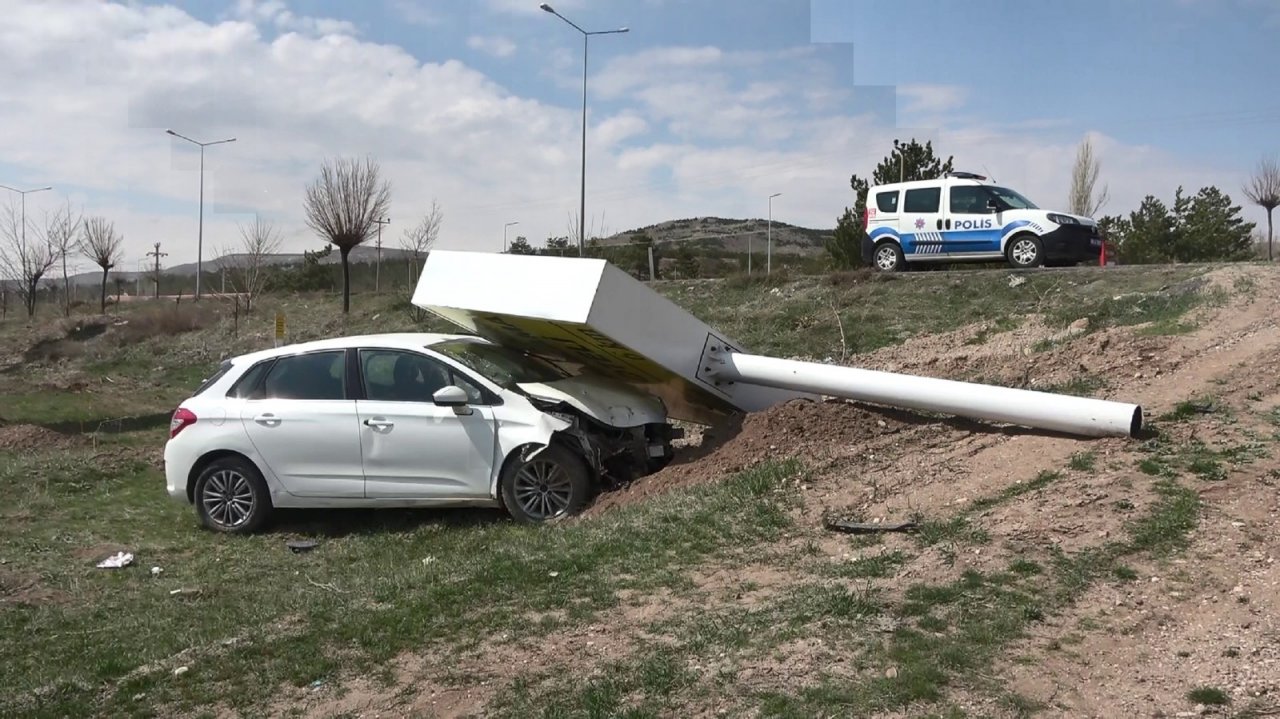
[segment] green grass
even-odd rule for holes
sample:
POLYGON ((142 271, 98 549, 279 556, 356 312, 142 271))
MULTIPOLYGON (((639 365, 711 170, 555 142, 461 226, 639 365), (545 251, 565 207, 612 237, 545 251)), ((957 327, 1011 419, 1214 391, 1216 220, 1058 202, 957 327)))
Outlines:
POLYGON ((1223 706, 1228 704, 1230 700, 1228 694, 1220 688, 1203 686, 1195 688, 1189 691, 1187 695, 1188 700, 1200 704, 1212 706, 1223 706))
POLYGON ((316 680, 334 681, 347 672, 369 670, 409 649, 448 653, 504 631, 515 637, 544 629, 529 616, 557 611, 569 625, 587 621, 618 606, 617 592, 681 585, 682 570, 713 557, 734 555, 740 548, 774 540, 791 525, 787 498, 775 489, 801 469, 796 463, 766 464, 716 484, 621 510, 609 518, 534 529, 495 519, 494 512, 333 512, 254 537, 227 538, 198 530, 192 511, 163 497, 163 478, 138 460, 108 460, 78 452, 50 460, 0 455, 0 485, 7 498, 0 530, 9 572, 38 577, 41 585, 65 600, 22 606, 0 613, 0 634, 27 637, 23 642, 0 644, 0 714, 34 716, 147 713, 129 697, 146 692, 146 707, 192 708, 225 701, 240 710, 258 705, 282 685, 304 686, 316 680), (116 571, 94 570, 87 547, 120 545, 135 553, 138 566, 116 571), (284 538, 298 533, 322 538, 319 548, 297 556, 283 548, 284 538), (168 674, 179 662, 193 667, 178 683, 168 674), (169 594, 178 587, 200 590, 190 597, 169 594), (153 564, 165 568, 157 578, 147 571, 153 564))
POLYGON ((1092 473, 1095 469, 1096 465, 1096 452, 1088 451, 1073 454, 1069 462, 1069 468, 1076 471, 1092 473))

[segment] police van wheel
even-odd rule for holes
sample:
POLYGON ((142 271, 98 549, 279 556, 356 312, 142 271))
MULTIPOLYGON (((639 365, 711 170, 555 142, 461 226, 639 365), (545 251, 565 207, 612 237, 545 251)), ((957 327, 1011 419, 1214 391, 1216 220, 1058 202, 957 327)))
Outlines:
POLYGON ((902 271, 906 262, 901 249, 895 242, 887 241, 876 246, 873 256, 873 263, 876 269, 887 272, 902 271))
POLYGON ((1036 267, 1042 265, 1044 261, 1042 246, 1038 238, 1028 235, 1023 235, 1013 239, 1010 243, 1007 253, 1009 262, 1013 267, 1022 268, 1036 267))

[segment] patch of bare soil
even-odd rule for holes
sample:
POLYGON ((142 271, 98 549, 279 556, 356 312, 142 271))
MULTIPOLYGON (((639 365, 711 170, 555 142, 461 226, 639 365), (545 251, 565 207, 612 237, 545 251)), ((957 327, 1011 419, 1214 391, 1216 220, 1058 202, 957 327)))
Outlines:
POLYGON ((715 481, 768 460, 802 458, 812 466, 822 465, 836 457, 852 451, 877 437, 899 432, 906 424, 893 416, 841 400, 822 401, 796 400, 745 417, 740 426, 719 428, 704 434, 700 445, 683 449, 670 466, 618 490, 603 494, 582 516, 590 517, 679 488, 715 481))
POLYGON ((0 450, 23 452, 30 451, 44 451, 71 447, 79 444, 80 440, 76 437, 33 425, 23 424, 0 424, 0 450))
POLYGON ((67 595, 61 591, 46 585, 39 575, 27 572, 18 572, 0 565, 0 606, 13 605, 38 606, 66 601, 67 595))

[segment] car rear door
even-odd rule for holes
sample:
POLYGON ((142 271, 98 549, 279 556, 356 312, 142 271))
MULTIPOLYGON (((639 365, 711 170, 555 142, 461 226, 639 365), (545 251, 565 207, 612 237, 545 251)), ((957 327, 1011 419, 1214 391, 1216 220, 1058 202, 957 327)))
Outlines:
POLYGON ((904 255, 913 256, 939 255, 943 253, 943 214, 941 210, 942 187, 937 185, 906 189, 903 194, 902 209, 899 222, 904 255))
POLYGON ((943 220, 944 251, 954 256, 999 253, 1001 234, 995 211, 987 207, 991 196, 982 186, 968 184, 954 184, 947 187, 946 210, 943 220))
POLYGON ((287 492, 296 496, 334 498, 358 498, 364 496, 364 480, 356 404, 347 391, 347 350, 334 349, 280 357, 266 372, 259 387, 249 394, 239 410, 242 423, 258 455, 287 492))
POLYGON ((359 365, 362 387, 357 406, 367 497, 377 499, 480 499, 489 497, 497 447, 494 414, 485 394, 453 368, 423 353, 401 349, 363 348, 359 351, 359 365), (472 402, 465 408, 440 407, 433 403, 433 393, 448 385, 461 386, 472 402))

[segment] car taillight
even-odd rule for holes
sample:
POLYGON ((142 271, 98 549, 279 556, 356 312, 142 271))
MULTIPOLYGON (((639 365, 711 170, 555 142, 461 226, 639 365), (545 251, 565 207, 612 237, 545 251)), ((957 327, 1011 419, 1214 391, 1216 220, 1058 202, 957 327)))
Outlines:
POLYGON ((197 421, 196 414, 185 408, 178 408, 174 413, 171 419, 170 428, 170 438, 176 437, 181 430, 197 421))

